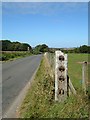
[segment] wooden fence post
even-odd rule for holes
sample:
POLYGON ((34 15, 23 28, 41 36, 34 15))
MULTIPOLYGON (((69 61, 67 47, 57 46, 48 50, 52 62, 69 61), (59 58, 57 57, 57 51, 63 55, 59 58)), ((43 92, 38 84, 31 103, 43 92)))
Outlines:
POLYGON ((84 91, 86 95, 86 68, 87 62, 83 62, 82 67, 82 88, 84 91))

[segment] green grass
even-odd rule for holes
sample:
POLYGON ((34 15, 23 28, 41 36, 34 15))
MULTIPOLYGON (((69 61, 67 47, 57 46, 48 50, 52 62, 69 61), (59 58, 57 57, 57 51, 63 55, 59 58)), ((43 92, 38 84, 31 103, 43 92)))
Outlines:
POLYGON ((29 91, 27 95, 25 100, 24 101, 23 105, 21 107, 21 116, 27 118, 25 117, 29 117, 33 118, 34 116, 34 118, 42 116, 42 117, 47 116, 48 110, 54 99, 53 100, 54 95, 53 97, 54 86, 53 88, 54 84, 54 80, 52 80, 52 79, 48 73, 50 72, 49 66, 48 68, 45 64, 46 63, 44 59, 42 59, 39 70, 38 71, 35 78, 34 83, 33 81, 32 86, 29 91))
MULTIPOLYGON (((81 87, 82 83, 81 85, 82 81, 82 64, 77 63, 79 62, 88 61, 88 54, 68 54, 68 74, 74 86, 78 93, 79 92, 82 90, 82 85, 81 87)), ((88 75, 87 73, 86 78, 88 81, 88 75)))
POLYGON ((43 58, 40 65, 39 69, 33 82, 30 89, 29 90, 20 109, 20 117, 25 118, 88 118, 89 114, 88 109, 88 103, 89 105, 88 97, 85 96, 81 90, 81 81, 80 83, 81 77, 81 65, 77 64, 78 61, 86 61, 87 59, 87 55, 85 54, 69 54, 68 57, 69 62, 68 63, 68 73, 74 86, 77 91, 77 95, 76 96, 72 95, 65 100, 64 102, 60 103, 54 101, 54 77, 53 79, 50 75, 51 69, 48 65, 47 59, 44 56, 43 58))

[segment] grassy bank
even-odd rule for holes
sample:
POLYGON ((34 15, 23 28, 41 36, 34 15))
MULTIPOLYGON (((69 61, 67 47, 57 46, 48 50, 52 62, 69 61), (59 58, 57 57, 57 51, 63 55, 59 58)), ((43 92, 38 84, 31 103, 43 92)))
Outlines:
POLYGON ((33 82, 30 89, 29 90, 25 99, 20 109, 20 117, 27 118, 71 118, 88 118, 89 114, 88 109, 89 109, 88 104, 89 104, 88 97, 85 96, 81 90, 81 81, 80 83, 81 77, 81 65, 78 65, 77 63, 78 61, 87 60, 87 55, 83 54, 82 55, 76 54, 69 54, 68 57, 69 60, 68 65, 69 70, 69 75, 74 86, 77 91, 77 95, 75 96, 71 95, 71 96, 67 98, 67 100, 62 103, 58 103, 54 101, 54 79, 52 75, 52 71, 50 66, 46 57, 44 56, 41 62, 39 69, 33 82))
POLYGON ((1 60, 4 61, 12 60, 18 58, 20 58, 32 55, 32 53, 30 52, 25 51, 27 52, 21 52, 17 51, 15 52, 2 52, 1 56, 1 60))

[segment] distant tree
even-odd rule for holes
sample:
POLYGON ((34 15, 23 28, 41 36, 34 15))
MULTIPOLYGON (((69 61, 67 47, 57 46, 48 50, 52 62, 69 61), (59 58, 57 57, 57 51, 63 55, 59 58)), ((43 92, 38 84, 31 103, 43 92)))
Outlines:
POLYGON ((76 53, 90 53, 90 46, 84 45, 81 46, 74 49, 75 54, 76 53))
POLYGON ((40 52, 48 52, 49 49, 47 45, 46 44, 42 44, 40 50, 40 52))
POLYGON ((35 54, 39 54, 40 52, 41 45, 37 45, 33 50, 33 51, 35 54))
POLYGON ((28 46, 30 51, 32 50, 32 48, 29 44, 25 43, 21 43, 16 41, 17 42, 12 42, 9 40, 1 40, 2 44, 2 50, 5 51, 27 51, 28 50, 28 46))
POLYGON ((29 50, 32 50, 32 48, 29 44, 25 43, 22 43, 20 47, 20 50, 27 51, 28 49, 29 46, 29 50))
POLYGON ((34 53, 37 53, 35 54, 42 53, 50 51, 49 50, 48 46, 45 44, 41 44, 43 45, 37 45, 34 49, 34 53))
POLYGON ((79 53, 80 52, 78 47, 74 49, 74 53, 79 53))
POLYGON ((81 45, 79 49, 80 53, 88 53, 88 46, 84 45, 82 47, 81 45))
POLYGON ((14 49, 13 47, 14 51, 19 51, 20 49, 19 50, 21 43, 19 42, 13 42, 13 45, 14 49))
POLYGON ((88 53, 90 53, 90 46, 88 46, 88 53))
POLYGON ((2 41, 0 39, 0 51, 2 51, 2 41))
POLYGON ((49 52, 52 53, 56 52, 55 51, 55 49, 53 48, 49 48, 49 52))
POLYGON ((11 42, 10 40, 4 40, 0 41, 2 42, 2 49, 3 51, 7 51, 10 50, 11 42))

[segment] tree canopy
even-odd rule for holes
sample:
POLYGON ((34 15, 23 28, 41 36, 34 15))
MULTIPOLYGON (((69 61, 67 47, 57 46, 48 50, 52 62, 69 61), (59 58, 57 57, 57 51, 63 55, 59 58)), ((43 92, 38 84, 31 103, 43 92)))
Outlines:
POLYGON ((12 42, 9 40, 1 40, 0 42, 2 42, 2 51, 27 51, 29 47, 29 50, 33 49, 32 48, 29 44, 25 43, 16 42, 12 42))
POLYGON ((34 53, 38 53, 36 54, 41 53, 48 52, 49 51, 49 47, 45 44, 41 44, 43 45, 37 45, 34 49, 34 53))

